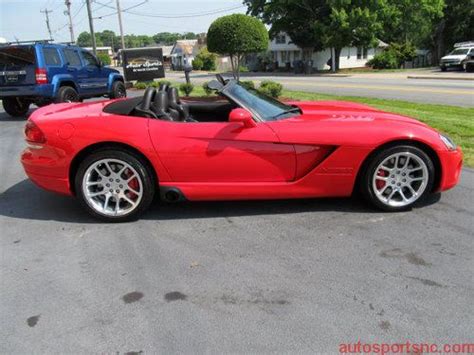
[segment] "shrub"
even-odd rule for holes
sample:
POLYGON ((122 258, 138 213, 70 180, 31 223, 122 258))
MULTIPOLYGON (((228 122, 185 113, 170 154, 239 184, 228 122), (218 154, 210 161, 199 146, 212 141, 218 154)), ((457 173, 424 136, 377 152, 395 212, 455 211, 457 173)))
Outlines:
POLYGON ((393 43, 382 52, 375 55, 374 58, 367 62, 367 64, 375 69, 396 69, 400 68, 405 61, 409 61, 413 59, 416 55, 416 50, 414 46, 410 43, 405 43, 401 44, 393 43))
POLYGON ((201 70, 203 67, 203 63, 202 59, 200 59, 197 55, 192 62, 193 69, 196 70, 201 70))
POLYGON ((239 84, 245 88, 248 89, 255 89, 255 85, 253 81, 239 81, 239 84))
POLYGON ((184 83, 179 86, 179 90, 186 96, 189 96, 194 89, 194 85, 190 83, 184 83))
POLYGON ((283 88, 282 84, 273 81, 265 80, 267 81, 262 81, 259 88, 259 92, 263 93, 274 98, 278 98, 281 95, 283 88))
POLYGON ((97 57, 104 65, 109 65, 111 64, 111 60, 109 55, 105 53, 99 53, 98 52, 97 57))
POLYGON ((210 96, 213 92, 213 90, 209 88, 208 84, 210 83, 208 82, 204 82, 202 85, 202 87, 206 95, 206 96, 210 96))
POLYGON ((143 82, 137 82, 134 84, 134 88, 142 90, 147 88, 147 83, 143 82))
POLYGON ((242 65, 239 67, 239 71, 242 73, 246 73, 250 71, 249 70, 248 67, 242 65))
POLYGON ((395 69, 399 68, 399 63, 398 59, 394 53, 389 51, 385 51, 375 55, 372 59, 367 62, 367 65, 370 66, 375 69, 395 69))

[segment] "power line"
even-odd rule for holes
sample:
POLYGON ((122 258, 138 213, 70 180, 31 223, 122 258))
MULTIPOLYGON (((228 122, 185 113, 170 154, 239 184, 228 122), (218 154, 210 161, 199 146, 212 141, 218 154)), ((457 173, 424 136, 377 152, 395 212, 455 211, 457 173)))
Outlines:
POLYGON ((224 9, 220 9, 207 12, 203 13, 185 14, 177 15, 172 15, 150 14, 146 14, 129 11, 126 11, 127 13, 132 14, 138 16, 146 17, 161 18, 176 19, 180 18, 199 17, 207 16, 216 14, 233 10, 239 9, 246 6, 242 5, 233 7, 224 9))

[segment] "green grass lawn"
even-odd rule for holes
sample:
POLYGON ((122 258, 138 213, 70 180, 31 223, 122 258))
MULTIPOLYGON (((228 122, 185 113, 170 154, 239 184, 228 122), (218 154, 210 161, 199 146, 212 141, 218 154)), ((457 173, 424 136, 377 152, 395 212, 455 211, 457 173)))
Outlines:
MULTIPOLYGON (((464 154, 464 161, 467 166, 474 167, 474 108, 468 108, 452 106, 414 103, 405 101, 358 97, 340 96, 284 90, 282 94, 282 97, 298 100, 336 100, 351 101, 366 104, 382 110, 407 116, 417 119, 429 125, 450 136, 456 143, 462 147, 464 154)), ((204 91, 200 85, 196 85, 192 94, 194 96, 205 96, 204 91)))

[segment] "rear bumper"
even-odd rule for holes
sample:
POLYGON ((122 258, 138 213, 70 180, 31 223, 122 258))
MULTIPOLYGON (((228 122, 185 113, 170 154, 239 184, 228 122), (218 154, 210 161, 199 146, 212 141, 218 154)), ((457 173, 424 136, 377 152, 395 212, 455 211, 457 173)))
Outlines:
POLYGON ((449 189, 457 185, 459 181, 462 168, 463 156, 461 149, 459 146, 456 150, 452 151, 447 150, 438 152, 440 160, 441 166, 441 177, 439 186, 438 191, 444 191, 449 189))
POLYGON ((39 149, 29 147, 22 152, 21 161, 26 174, 34 183, 44 189, 57 193, 68 195, 72 195, 68 174, 68 171, 64 161, 54 149, 46 147, 39 149))
POLYGON ((51 98, 53 95, 54 88, 52 84, 42 84, 40 85, 36 85, 14 86, 0 86, 0 99, 8 97, 46 97, 51 98))

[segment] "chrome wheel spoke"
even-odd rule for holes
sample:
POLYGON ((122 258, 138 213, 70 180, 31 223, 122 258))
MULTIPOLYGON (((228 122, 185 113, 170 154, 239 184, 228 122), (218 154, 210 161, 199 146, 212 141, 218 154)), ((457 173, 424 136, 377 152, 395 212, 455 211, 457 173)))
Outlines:
POLYGON ((104 191, 98 191, 96 192, 88 192, 87 196, 90 197, 94 197, 102 195, 104 195, 107 193, 104 191))

